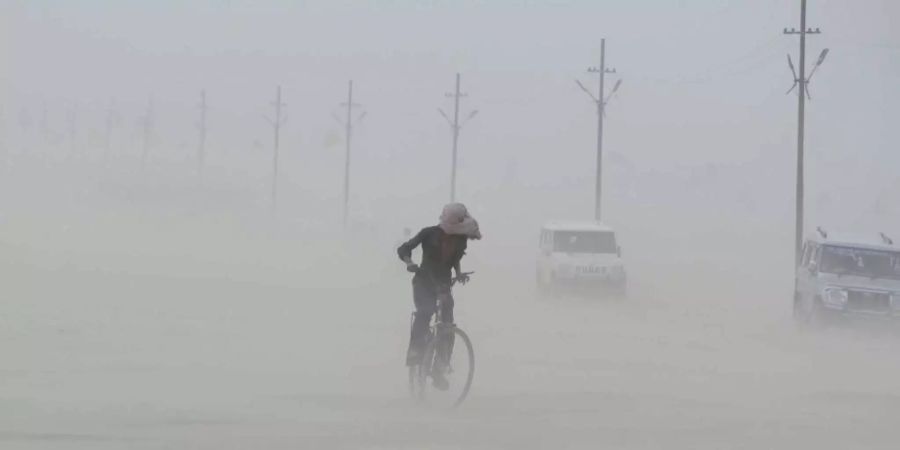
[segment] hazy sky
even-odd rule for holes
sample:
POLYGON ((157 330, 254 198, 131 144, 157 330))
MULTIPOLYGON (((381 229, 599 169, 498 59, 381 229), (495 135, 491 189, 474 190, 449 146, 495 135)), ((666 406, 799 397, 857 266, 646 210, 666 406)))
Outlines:
MULTIPOLYGON (((451 88, 455 71, 463 73, 464 112, 478 108, 480 113, 462 132, 460 190, 464 198, 503 185, 564 191, 573 211, 589 211, 596 118, 590 102, 572 81, 577 78, 593 87, 597 80, 584 69, 599 62, 600 37, 607 37, 608 62, 625 82, 608 110, 606 149, 628 160, 638 172, 662 174, 710 165, 745 165, 759 171, 757 182, 792 197, 796 112, 796 97, 783 95, 792 83, 785 54, 797 55, 797 38, 781 35, 784 27, 798 27, 799 1, 774 0, 564 1, 93 1, 4 0, 1 82, 7 121, 26 108, 33 113, 46 104, 52 121, 62 123, 65 109, 78 104, 86 127, 100 128, 105 108, 113 98, 130 128, 152 95, 159 118, 160 153, 184 151, 196 142, 193 125, 200 88, 209 91, 213 142, 222 154, 246 152, 256 142, 263 174, 271 134, 262 118, 278 84, 283 85, 290 119, 285 131, 285 171, 295 171, 297 184, 337 197, 342 151, 332 143, 341 130, 332 117, 351 77, 368 114, 356 137, 355 199, 414 197, 426 191, 434 200, 446 196, 450 132, 435 108, 451 106, 443 94, 451 88)), ((835 209, 848 211, 871 198, 871 191, 898 185, 900 100, 900 4, 890 0, 810 0, 809 25, 823 29, 823 35, 809 37, 810 64, 825 46, 832 50, 812 83, 808 122, 810 200, 837 190, 844 199, 835 209)), ((617 188, 627 182, 611 168, 608 181, 617 188)))

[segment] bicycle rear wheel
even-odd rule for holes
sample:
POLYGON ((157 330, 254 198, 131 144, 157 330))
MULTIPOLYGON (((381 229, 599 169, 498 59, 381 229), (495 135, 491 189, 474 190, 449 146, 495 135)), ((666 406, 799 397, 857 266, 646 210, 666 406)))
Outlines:
POLYGON ((468 336, 459 328, 452 326, 440 331, 428 342, 422 363, 409 368, 409 383, 411 395, 418 400, 440 408, 452 408, 461 404, 465 399, 470 391, 474 377, 475 363, 473 346, 468 336), (430 384, 434 380, 434 375, 442 375, 449 382, 449 389, 440 391, 430 384))

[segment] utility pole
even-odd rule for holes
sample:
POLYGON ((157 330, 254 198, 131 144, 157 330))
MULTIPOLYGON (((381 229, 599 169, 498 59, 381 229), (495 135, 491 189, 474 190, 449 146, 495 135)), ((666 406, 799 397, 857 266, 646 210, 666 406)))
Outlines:
POLYGON ((589 67, 587 72, 599 74, 599 90, 596 96, 579 81, 575 81, 583 91, 587 93, 596 104, 598 120, 596 169, 595 182, 595 205, 594 214, 595 220, 599 222, 601 220, 602 192, 602 156, 603 126, 606 104, 612 97, 621 85, 621 79, 617 81, 613 89, 608 96, 606 96, 604 83, 606 74, 613 74, 617 71, 613 68, 611 69, 606 67, 605 56, 605 38, 601 40, 601 59, 599 67, 589 67))
POLYGON ((201 89, 200 110, 200 117, 197 125, 199 133, 198 150, 197 160, 198 166, 197 172, 199 177, 202 177, 205 158, 205 150, 207 131, 207 110, 206 91, 201 89))
POLYGON ((142 172, 145 171, 152 139, 154 123, 154 109, 153 100, 152 96, 148 102, 148 106, 142 122, 143 128, 143 140, 142 151, 141 168, 142 172))
POLYGON ((268 122, 273 126, 274 134, 273 159, 271 187, 271 201, 273 212, 275 211, 277 204, 277 188, 278 166, 279 153, 280 133, 280 128, 286 121, 286 117, 282 117, 282 109, 288 105, 282 102, 281 85, 277 86, 275 102, 271 103, 275 110, 275 119, 265 117, 268 122))
MULTIPOLYGON (((345 228, 348 222, 349 208, 350 173, 351 161, 351 144, 353 128, 353 107, 361 107, 361 105, 353 102, 353 82, 351 79, 348 84, 348 94, 347 101, 339 105, 346 108, 346 116, 343 120, 335 116, 335 119, 345 127, 345 144, 346 148, 344 174, 343 199, 343 224, 345 228)), ((365 116, 365 111, 356 118, 357 123, 365 116)))
POLYGON ((455 92, 445 94, 446 97, 454 99, 454 115, 452 121, 449 117, 442 109, 438 109, 439 113, 446 119, 451 128, 452 134, 452 152, 450 201, 455 203, 456 195, 457 173, 458 151, 458 143, 459 133, 463 125, 478 114, 478 110, 472 110, 461 125, 459 121, 459 109, 460 99, 468 95, 461 92, 460 74, 456 73, 455 92))
POLYGON ((799 74, 798 74, 789 55, 788 62, 794 76, 794 84, 788 92, 789 93, 798 86, 798 117, 797 154, 795 212, 795 265, 799 265, 802 255, 802 245, 804 222, 804 151, 805 129, 805 102, 809 97, 808 84, 816 69, 824 62, 828 49, 824 49, 808 78, 806 74, 806 34, 816 35, 821 33, 820 29, 807 28, 806 18, 807 6, 807 0, 801 0, 801 8, 800 29, 784 29, 783 33, 787 35, 800 35, 799 74))
POLYGON ((452 94, 454 99, 454 117, 452 139, 452 157, 451 180, 451 202, 455 202, 458 156, 458 140, 460 128, 459 125, 459 102, 462 95, 460 91, 461 78, 459 73, 456 74, 455 92, 452 94))

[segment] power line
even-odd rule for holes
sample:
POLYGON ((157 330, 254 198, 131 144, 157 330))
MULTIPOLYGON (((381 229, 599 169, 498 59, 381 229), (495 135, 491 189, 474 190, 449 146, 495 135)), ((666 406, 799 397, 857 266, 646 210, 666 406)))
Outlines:
POLYGON ((641 75, 634 75, 637 80, 674 85, 705 84, 722 81, 741 76, 765 68, 768 61, 779 53, 777 36, 754 46, 754 47, 741 56, 690 74, 678 75, 672 78, 663 78, 641 75))

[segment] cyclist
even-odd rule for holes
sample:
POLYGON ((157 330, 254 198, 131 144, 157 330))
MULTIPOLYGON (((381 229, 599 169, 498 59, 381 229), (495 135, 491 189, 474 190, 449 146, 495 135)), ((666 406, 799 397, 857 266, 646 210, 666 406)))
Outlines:
MULTIPOLYGON (((431 318, 435 311, 440 287, 445 286, 448 291, 452 278, 465 285, 469 278, 460 270, 460 262, 465 253, 468 239, 482 239, 477 221, 471 217, 464 205, 460 203, 451 203, 444 206, 438 225, 424 228, 397 249, 398 256, 407 265, 407 270, 415 274, 413 281, 413 298, 416 310, 414 317, 407 356, 407 366, 414 366, 421 360, 425 345, 424 338, 427 334, 431 318), (421 244, 422 249, 421 267, 412 262, 412 251, 421 244), (455 277, 451 278, 451 268, 455 273, 455 277)), ((447 298, 442 301, 441 320, 446 323, 453 323, 453 298, 447 291, 447 298)), ((434 385, 437 389, 446 390, 450 384, 441 373, 435 371, 432 375, 434 385)))

